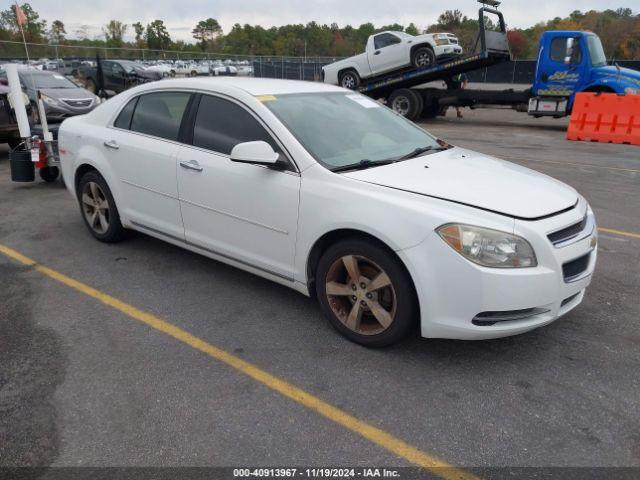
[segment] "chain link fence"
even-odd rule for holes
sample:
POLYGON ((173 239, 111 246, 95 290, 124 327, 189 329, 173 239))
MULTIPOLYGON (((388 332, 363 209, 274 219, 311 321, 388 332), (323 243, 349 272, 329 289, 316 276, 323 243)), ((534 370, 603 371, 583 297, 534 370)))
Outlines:
MULTIPOLYGON (((225 53, 125 48, 115 48, 73 45, 57 45, 28 43, 29 57, 32 62, 42 62, 46 59, 61 62, 83 61, 94 62, 98 55, 102 59, 124 59, 137 61, 147 64, 161 63, 174 64, 180 62, 184 64, 190 62, 224 66, 243 66, 237 74, 268 78, 275 78, 314 81, 321 81, 321 67, 340 59, 336 57, 310 57, 238 55, 225 53)), ((507 62, 467 73, 470 82, 481 83, 531 84, 535 75, 536 59, 525 59, 507 62)), ((13 41, 0 41, 0 61, 26 61, 24 43, 13 41)), ((640 70, 640 60, 611 60, 611 64, 617 63, 622 67, 640 70)))

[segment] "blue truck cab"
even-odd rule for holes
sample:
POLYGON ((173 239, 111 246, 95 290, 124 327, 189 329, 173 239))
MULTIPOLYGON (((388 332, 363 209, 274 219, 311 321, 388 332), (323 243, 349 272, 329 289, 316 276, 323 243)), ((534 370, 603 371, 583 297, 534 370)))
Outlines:
POLYGON ((549 116, 560 117, 570 114, 575 94, 579 92, 604 92, 622 94, 640 94, 640 72, 634 70, 608 65, 602 44, 598 36, 594 33, 581 31, 547 31, 541 37, 534 82, 531 93, 532 97, 529 102, 529 114, 536 116, 549 116))

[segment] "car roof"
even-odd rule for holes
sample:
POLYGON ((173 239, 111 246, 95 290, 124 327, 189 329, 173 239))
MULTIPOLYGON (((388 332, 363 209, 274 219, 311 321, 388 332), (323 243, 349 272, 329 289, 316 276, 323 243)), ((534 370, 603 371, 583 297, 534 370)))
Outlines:
POLYGON ((300 93, 341 92, 345 92, 345 90, 339 87, 318 82, 291 80, 252 78, 224 77, 220 78, 212 77, 204 77, 200 78, 180 79, 171 79, 159 81, 158 83, 153 82, 145 85, 156 87, 160 86, 168 88, 185 88, 210 89, 215 92, 218 87, 230 88, 243 91, 253 96, 264 95, 276 95, 300 93))

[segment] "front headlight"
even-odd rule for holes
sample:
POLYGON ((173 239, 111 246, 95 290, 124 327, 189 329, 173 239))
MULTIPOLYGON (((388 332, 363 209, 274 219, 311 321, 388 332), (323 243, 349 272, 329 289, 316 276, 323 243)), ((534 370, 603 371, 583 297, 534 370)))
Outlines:
POLYGON ((43 94, 41 94, 41 97, 44 103, 49 104, 47 105, 55 106, 59 105, 59 104, 58 100, 43 94))
POLYGON ((436 230, 440 237, 451 247, 467 259, 482 266, 496 268, 524 268, 537 266, 537 260, 533 249, 529 242, 522 237, 496 230, 461 224, 446 224, 436 230))

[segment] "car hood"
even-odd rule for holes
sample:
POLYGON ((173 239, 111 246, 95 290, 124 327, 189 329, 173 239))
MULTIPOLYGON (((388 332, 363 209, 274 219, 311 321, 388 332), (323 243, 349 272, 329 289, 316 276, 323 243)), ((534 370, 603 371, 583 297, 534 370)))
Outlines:
POLYGON ((521 166, 478 153, 459 148, 454 148, 413 159, 388 165, 342 174, 353 179, 418 194, 442 199, 521 219, 536 219, 554 214, 573 207, 577 203, 578 194, 573 188, 552 178, 521 166))
POLYGON ((51 88, 47 89, 39 89, 42 93, 52 98, 59 99, 94 99, 95 95, 83 88, 51 88))

